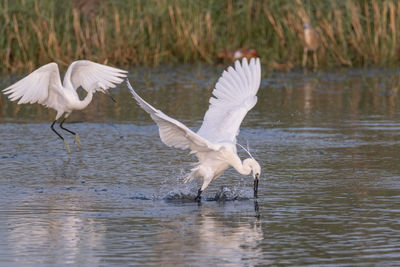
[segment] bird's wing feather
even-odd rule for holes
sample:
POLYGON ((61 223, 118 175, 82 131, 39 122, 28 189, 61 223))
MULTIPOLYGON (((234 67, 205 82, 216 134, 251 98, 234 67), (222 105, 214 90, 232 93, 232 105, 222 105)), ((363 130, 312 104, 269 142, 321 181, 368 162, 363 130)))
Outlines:
POLYGON ((235 68, 229 67, 227 71, 224 71, 222 75, 219 79, 213 92, 213 97, 210 98, 210 105, 204 117, 203 124, 197 133, 201 136, 212 142, 221 142, 225 141, 236 142, 236 137, 239 132, 240 124, 249 110, 253 108, 257 101, 256 95, 260 85, 261 77, 261 69, 259 59, 252 58, 249 64, 246 58, 244 58, 241 65, 239 59, 235 63, 235 68))
POLYGON ((57 64, 53 62, 45 65, 41 67, 34 71, 30 74, 12 85, 3 90, 4 94, 8 95, 10 100, 14 101, 19 99, 18 104, 31 103, 39 103, 44 105, 48 107, 57 108, 57 97, 63 97, 63 89, 60 78, 59 70, 57 64))
POLYGON ((115 87, 115 85, 121 83, 126 76, 127 71, 93 62, 86 60, 80 60, 78 61, 74 61, 69 67, 65 76, 64 81, 64 85, 70 80, 75 90, 81 86, 84 90, 88 91, 92 88, 96 88, 100 82, 102 89, 107 89, 115 87))
POLYGON ((195 133, 188 128, 183 124, 176 120, 168 116, 159 110, 154 108, 140 97, 134 90, 127 79, 127 84, 132 94, 138 103, 146 112, 150 114, 151 118, 156 122, 159 128, 159 132, 162 142, 168 146, 183 149, 190 149, 194 153, 198 152, 213 151, 218 151, 221 146, 219 145, 213 144, 208 141, 195 133))

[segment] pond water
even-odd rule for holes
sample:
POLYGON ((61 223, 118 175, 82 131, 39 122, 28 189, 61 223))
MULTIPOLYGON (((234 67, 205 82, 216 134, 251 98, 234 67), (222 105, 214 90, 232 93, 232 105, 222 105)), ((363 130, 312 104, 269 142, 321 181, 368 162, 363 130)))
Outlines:
MULTIPOLYGON (((67 155, 58 137, 48 128, 56 113, 36 105, 15 105, 2 96, 0 110, 0 265, 49 266, 66 264, 103 266, 118 265, 201 265, 206 264, 229 265, 350 265, 355 266, 400 264, 400 106, 398 90, 400 83, 399 70, 366 69, 314 73, 264 73, 256 107, 245 117, 238 140, 244 147, 248 144, 253 155, 261 163, 262 169, 258 200, 252 199, 252 178, 243 176, 230 169, 206 189, 201 204, 188 200, 187 196, 194 196, 199 186, 196 182, 182 185, 182 178, 195 160, 188 152, 169 148, 160 142, 157 128, 146 113, 139 108, 124 85, 113 91, 116 104, 100 93, 85 111, 75 111, 64 126, 79 133, 82 143, 80 151, 73 142, 73 137, 65 134, 73 152, 67 155)), ((131 69, 129 78, 139 94, 156 107, 195 130, 200 126, 213 87, 223 67, 189 66, 131 69)), ((19 77, 2 78, 1 88, 5 88, 19 77)), ((240 150, 240 156, 245 159, 246 153, 240 150)))

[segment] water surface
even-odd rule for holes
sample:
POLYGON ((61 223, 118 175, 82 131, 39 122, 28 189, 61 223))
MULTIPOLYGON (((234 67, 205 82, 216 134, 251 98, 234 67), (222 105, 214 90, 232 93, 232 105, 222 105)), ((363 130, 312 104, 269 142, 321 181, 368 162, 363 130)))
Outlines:
MULTIPOLYGON (((135 264, 192 265, 213 264, 224 265, 350 265, 354 266, 379 265, 393 266, 400 263, 400 139, 399 70, 370 69, 340 71, 325 73, 264 73, 256 107, 245 118, 238 140, 245 147, 248 143, 253 156, 261 163, 262 169, 258 201, 252 199, 252 178, 241 176, 231 169, 208 187, 200 204, 185 198, 195 194, 199 185, 195 182, 185 185, 181 181, 195 159, 186 152, 168 148, 160 142, 156 126, 135 103, 124 84, 112 92, 118 103, 114 104, 105 95, 97 94, 87 110, 74 112, 65 126, 79 133, 83 148, 77 149, 72 137, 65 134, 72 150, 71 154, 66 153, 56 135, 48 128, 56 113, 36 105, 17 105, 1 97, 0 116, 0 265, 50 266, 64 264, 105 266, 135 264)), ((131 70, 130 80, 139 93, 153 105, 194 129, 200 126, 213 87, 223 69, 200 65, 131 70)), ((2 89, 19 77, 3 78, 2 89)), ((246 154, 240 150, 240 157, 245 158, 246 154)))

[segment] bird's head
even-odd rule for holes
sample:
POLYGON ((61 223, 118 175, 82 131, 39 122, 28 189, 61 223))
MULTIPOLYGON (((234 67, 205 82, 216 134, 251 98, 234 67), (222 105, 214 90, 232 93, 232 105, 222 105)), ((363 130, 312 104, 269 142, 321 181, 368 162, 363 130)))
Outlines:
POLYGON ((253 173, 253 177, 255 180, 259 178, 261 173, 261 168, 258 162, 255 160, 250 152, 250 151, 249 147, 245 148, 245 147, 238 143, 237 144, 244 150, 245 150, 250 157, 250 158, 245 159, 243 162, 243 167, 253 173))
POLYGON ((251 171, 254 179, 256 180, 256 179, 258 180, 260 176, 261 172, 261 168, 258 162, 253 158, 247 158, 249 159, 245 159, 243 163, 244 166, 250 168, 251 171))
POLYGON ((116 103, 116 101, 113 97, 109 92, 107 89, 108 89, 103 83, 99 82, 98 81, 95 87, 94 92, 97 91, 99 91, 103 93, 109 97, 112 101, 116 103))
POLYGON ((310 27, 310 22, 309 21, 305 21, 303 25, 304 29, 309 29, 310 27))

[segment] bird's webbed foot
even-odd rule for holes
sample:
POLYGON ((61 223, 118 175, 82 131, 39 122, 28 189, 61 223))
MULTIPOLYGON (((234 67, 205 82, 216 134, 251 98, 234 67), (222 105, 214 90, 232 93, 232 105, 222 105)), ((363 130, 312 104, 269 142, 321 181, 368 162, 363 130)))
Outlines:
POLYGON ((64 141, 63 148, 66 148, 68 154, 72 153, 71 152, 70 148, 67 142, 66 141, 65 139, 64 141))
POLYGON ((76 133, 75 135, 75 138, 74 143, 76 143, 79 149, 81 146, 81 142, 79 137, 76 133))

